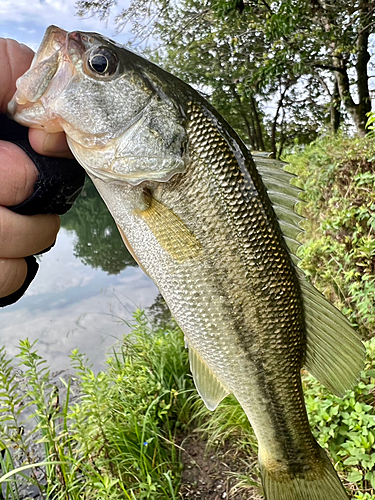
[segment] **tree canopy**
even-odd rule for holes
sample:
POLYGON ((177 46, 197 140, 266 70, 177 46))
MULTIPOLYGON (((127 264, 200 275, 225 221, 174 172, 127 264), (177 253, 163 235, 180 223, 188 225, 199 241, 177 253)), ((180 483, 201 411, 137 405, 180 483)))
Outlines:
MULTIPOLYGON (((271 150, 274 156, 280 156, 285 145, 310 142, 323 129, 329 127, 335 132, 341 124, 352 122, 358 135, 365 135, 366 114, 371 110, 369 83, 370 76, 371 38, 375 24, 375 2, 362 0, 294 0, 278 1, 258 0, 131 0, 116 19, 119 29, 131 22, 136 46, 141 47, 147 56, 203 92, 253 149, 271 150), (144 40, 151 40, 151 44, 145 47, 144 40)), ((79 14, 91 13, 106 18, 115 0, 79 1, 77 5, 79 14)))

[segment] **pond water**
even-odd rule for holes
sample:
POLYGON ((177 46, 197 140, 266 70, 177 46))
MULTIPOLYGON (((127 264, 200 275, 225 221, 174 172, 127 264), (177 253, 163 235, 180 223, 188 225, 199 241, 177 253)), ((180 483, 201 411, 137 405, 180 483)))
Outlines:
POLYGON ((18 340, 27 338, 32 342, 37 340, 38 352, 48 363, 53 371, 69 368, 69 353, 76 348, 86 354, 96 371, 101 369, 105 356, 117 339, 130 330, 128 324, 135 308, 147 308, 153 304, 158 294, 156 286, 137 266, 122 242, 114 222, 91 182, 87 181, 82 193, 71 210, 62 219, 62 225, 55 247, 40 257, 40 267, 36 277, 23 298, 14 305, 0 309, 0 341, 10 356, 17 354, 18 340))

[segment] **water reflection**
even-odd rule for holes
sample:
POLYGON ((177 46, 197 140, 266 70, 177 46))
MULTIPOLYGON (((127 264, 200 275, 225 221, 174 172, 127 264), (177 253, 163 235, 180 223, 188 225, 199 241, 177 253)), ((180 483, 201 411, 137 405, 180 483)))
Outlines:
POLYGON ((68 355, 76 347, 86 353, 96 368, 100 368, 106 351, 128 328, 123 320, 130 320, 132 311, 137 307, 145 308, 152 305, 157 294, 156 287, 135 264, 123 244, 112 219, 91 183, 88 183, 73 209, 62 219, 62 227, 55 247, 49 252, 41 257, 40 269, 36 278, 25 295, 18 303, 0 310, 0 340, 10 355, 16 355, 18 340, 28 337, 32 341, 38 339, 39 354, 47 359, 53 370, 59 370, 69 366, 68 355))
POLYGON ((114 221, 91 181, 88 178, 84 189, 74 206, 67 214, 62 217, 62 227, 70 230, 74 230, 77 236, 77 241, 74 247, 74 255, 78 258, 85 264, 90 266, 95 269, 101 269, 109 274, 118 274, 128 266, 136 266, 135 261, 127 250, 122 241, 114 221))

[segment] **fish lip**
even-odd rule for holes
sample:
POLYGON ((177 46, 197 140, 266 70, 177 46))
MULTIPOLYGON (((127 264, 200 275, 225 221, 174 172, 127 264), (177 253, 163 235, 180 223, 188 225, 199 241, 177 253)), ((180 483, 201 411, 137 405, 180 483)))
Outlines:
MULTIPOLYGON (((67 63, 74 69, 74 57, 79 58, 86 49, 82 41, 77 32, 68 32, 54 25, 52 25, 47 28, 41 43, 35 55, 28 71, 17 80, 17 89, 14 95, 8 104, 7 110, 9 115, 22 123, 25 110, 38 106, 43 112, 39 111, 40 115, 45 117, 50 116, 46 105, 44 99, 48 94, 51 84, 58 73, 62 64, 67 63), (28 91, 28 84, 29 78, 34 79, 33 72, 42 67, 46 67, 50 63, 52 68, 48 76, 42 73, 40 77, 44 83, 44 88, 39 88, 40 93, 36 92, 34 95, 28 91)), ((37 119, 33 124, 34 127, 44 129, 50 132, 57 132, 57 122, 53 120, 54 124, 51 129, 45 126, 45 119, 37 119)), ((28 122, 29 118, 26 116, 24 125, 31 126, 28 122)), ((60 124, 58 130, 63 130, 60 124)))
POLYGON ((34 60, 32 63, 32 67, 36 62, 40 62, 45 59, 46 59, 62 48, 66 43, 66 39, 68 32, 57 26, 52 25, 47 28, 39 48, 35 55, 34 60))
POLYGON ((8 112, 12 117, 17 111, 18 106, 27 106, 32 105, 43 96, 46 92, 50 83, 58 70, 60 63, 59 58, 65 46, 68 32, 54 25, 50 25, 46 30, 42 40, 38 49, 34 56, 29 69, 17 81, 17 89, 11 100, 8 104, 8 112), (50 73, 48 81, 45 86, 45 89, 41 95, 33 96, 23 88, 23 84, 28 75, 34 71, 37 67, 42 65, 53 58, 56 59, 54 66, 54 71, 50 73))

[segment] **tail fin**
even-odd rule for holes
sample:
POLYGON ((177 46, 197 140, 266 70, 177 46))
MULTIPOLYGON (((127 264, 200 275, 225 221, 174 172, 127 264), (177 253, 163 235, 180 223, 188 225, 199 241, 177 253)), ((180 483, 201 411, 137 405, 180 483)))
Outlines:
POLYGON ((284 472, 269 471, 262 463, 261 465, 261 472, 263 488, 266 500, 348 500, 348 496, 334 468, 323 450, 321 449, 323 461, 317 464, 315 470, 292 474, 284 472))

